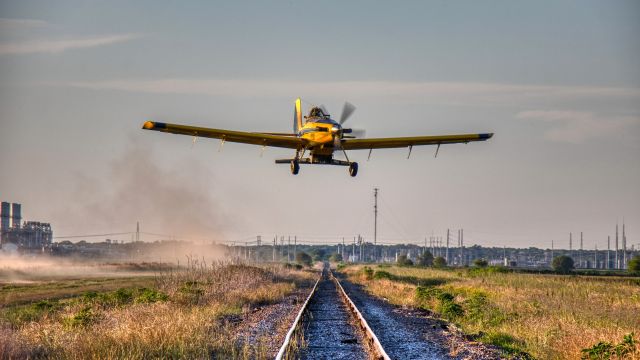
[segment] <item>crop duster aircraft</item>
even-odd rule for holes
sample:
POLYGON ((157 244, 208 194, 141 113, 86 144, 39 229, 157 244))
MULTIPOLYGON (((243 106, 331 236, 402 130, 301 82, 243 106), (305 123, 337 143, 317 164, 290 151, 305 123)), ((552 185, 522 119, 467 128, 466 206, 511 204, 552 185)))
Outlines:
POLYGON ((492 137, 494 133, 424 136, 377 138, 357 138, 358 131, 342 126, 355 110, 354 106, 346 101, 339 121, 333 120, 323 106, 313 106, 308 115, 303 118, 300 98, 295 101, 292 133, 247 132, 217 129, 148 121, 144 123, 143 129, 193 136, 194 140, 198 137, 204 137, 222 139, 221 147, 226 141, 258 145, 264 147, 268 146, 295 149, 295 156, 291 159, 279 159, 274 162, 278 164, 290 164, 291 173, 295 175, 299 172, 300 164, 318 164, 348 166, 350 176, 355 177, 358 171, 358 163, 349 161, 346 150, 369 150, 369 158, 373 149, 409 147, 409 157, 412 147, 420 145, 437 145, 436 156, 441 144, 464 143, 475 141, 484 141, 492 137), (343 153, 346 161, 333 158, 336 152, 343 153), (309 155, 305 157, 307 151, 309 155))

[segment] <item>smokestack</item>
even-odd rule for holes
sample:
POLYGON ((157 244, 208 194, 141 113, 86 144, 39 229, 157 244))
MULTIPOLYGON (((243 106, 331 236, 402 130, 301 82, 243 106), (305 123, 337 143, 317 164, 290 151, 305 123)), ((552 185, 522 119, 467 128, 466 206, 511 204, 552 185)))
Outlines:
POLYGON ((622 235, 623 255, 623 268, 627 269, 627 248, 626 241, 625 228, 624 217, 623 220, 622 235))
POLYGON ((0 211, 0 230, 4 231, 9 229, 10 225, 11 216, 10 215, 10 207, 11 207, 10 203, 6 202, 2 202, 1 204, 0 211))
POLYGON ((21 222, 22 218, 21 213, 21 204, 17 203, 13 203, 12 206, 12 227, 18 229, 21 227, 21 222))

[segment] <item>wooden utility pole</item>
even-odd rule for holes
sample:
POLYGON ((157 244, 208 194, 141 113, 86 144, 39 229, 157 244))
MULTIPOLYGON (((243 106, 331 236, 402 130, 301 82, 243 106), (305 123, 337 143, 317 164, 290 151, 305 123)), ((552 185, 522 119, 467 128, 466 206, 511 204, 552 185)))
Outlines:
POLYGON ((610 236, 608 236, 607 239, 607 249, 606 260, 606 264, 605 268, 608 269, 610 269, 610 236))

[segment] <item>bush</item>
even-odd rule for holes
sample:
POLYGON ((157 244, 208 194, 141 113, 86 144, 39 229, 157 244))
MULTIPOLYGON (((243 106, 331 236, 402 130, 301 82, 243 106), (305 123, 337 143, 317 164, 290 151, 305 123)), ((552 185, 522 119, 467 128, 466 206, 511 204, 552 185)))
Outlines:
POLYGON ((416 296, 418 300, 424 300, 428 301, 433 299, 437 297, 442 291, 440 289, 433 287, 422 286, 418 286, 416 289, 416 296))
POLYGON ((483 259, 477 259, 473 261, 474 266, 481 268, 484 268, 488 266, 488 264, 487 260, 483 259))
POLYGON ((325 260, 326 255, 326 251, 324 249, 320 248, 315 248, 311 251, 313 253, 311 254, 314 262, 315 260, 316 262, 325 260))
POLYGON ((408 258, 407 255, 400 255, 397 260, 397 264, 401 266, 413 266, 413 261, 408 258))
POLYGON ((15 307, 17 308, 8 309, 5 316, 10 323, 17 325, 28 322, 37 321, 60 308, 62 306, 56 301, 41 300, 30 305, 15 307))
POLYGON ((309 267, 312 265, 312 260, 311 256, 306 253, 302 251, 298 252, 297 253, 295 259, 297 263, 309 267))
POLYGON ((367 266, 366 265, 363 269, 363 273, 364 273, 366 279, 368 280, 372 280, 374 275, 374 270, 371 268, 367 266))
POLYGON ((335 262, 339 262, 343 261, 343 259, 342 254, 338 253, 333 253, 330 258, 331 261, 335 262))
POLYGON ((373 277, 375 279, 383 279, 392 280, 394 279, 394 275, 386 271, 376 271, 373 277))
POLYGON ((445 318, 452 319, 462 316, 464 312, 461 306, 453 301, 441 301, 440 306, 440 311, 445 318))
POLYGON ((455 298, 453 294, 447 292, 441 291, 435 297, 438 301, 437 309, 444 317, 450 320, 462 316, 464 313, 463 309, 461 305, 455 302, 455 298))
POLYGON ((115 305, 124 305, 132 302, 134 297, 132 289, 127 289, 121 288, 117 290, 111 295, 112 300, 115 305))
POLYGON ((601 359, 610 359, 615 354, 618 359, 626 358, 635 351, 636 343, 633 332, 624 336, 622 342, 615 345, 609 342, 599 342, 592 347, 581 350, 582 354, 582 359, 594 359, 592 360, 601 359))
POLYGON ((285 263, 284 266, 285 269, 292 269, 299 270, 303 269, 303 266, 300 264, 285 263))
POLYGON ((635 255, 628 263, 628 271, 631 272, 640 272, 640 255, 635 255))
POLYGON ((433 262, 433 266, 437 268, 443 268, 447 266, 447 263, 445 258, 438 256, 440 257, 436 257, 433 262))
POLYGON ((81 327, 86 326, 92 323, 96 319, 96 315, 91 307, 88 306, 81 309, 80 311, 64 320, 65 325, 72 327, 81 327))
POLYGON ((574 268, 574 262, 572 258, 568 256, 562 255, 554 258, 552 262, 552 266, 554 270, 555 271, 561 274, 567 274, 571 272, 574 268))
POLYGON ((143 288, 139 290, 140 294, 136 297, 135 302, 138 303, 151 303, 167 301, 168 299, 168 295, 156 290, 143 288))
POLYGON ((422 255, 418 257, 418 262, 416 263, 420 266, 432 266, 433 264, 434 257, 430 251, 424 251, 422 255))

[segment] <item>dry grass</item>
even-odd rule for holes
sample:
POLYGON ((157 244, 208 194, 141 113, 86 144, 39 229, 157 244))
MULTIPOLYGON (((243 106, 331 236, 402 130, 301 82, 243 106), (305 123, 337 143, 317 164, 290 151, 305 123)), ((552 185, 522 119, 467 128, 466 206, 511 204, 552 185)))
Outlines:
POLYGON ((151 273, 151 276, 140 276, 121 278, 76 279, 49 281, 37 281, 30 283, 24 283, 14 284, 10 283, 0 284, 0 307, 4 307, 30 303, 44 299, 60 299, 78 296, 88 291, 93 291, 102 292, 116 290, 120 288, 141 287, 149 287, 155 285, 155 280, 151 273))
MULTIPOLYGON (((467 270, 441 270, 403 267, 373 268, 393 274, 390 280, 376 276, 372 279, 364 274, 361 266, 352 266, 343 271, 349 274, 351 280, 363 284, 369 292, 386 299, 395 304, 427 308, 460 325, 465 332, 479 335, 480 340, 495 343, 517 351, 524 351, 540 359, 577 359, 583 355, 581 350, 593 346, 601 341, 619 343, 628 333, 635 333, 636 342, 640 333, 640 281, 636 278, 543 275, 467 270), (446 304, 459 304, 463 312, 459 316, 446 304), (453 295, 452 303, 443 298, 442 293, 453 295), (416 290, 422 284, 422 295, 416 290)), ((634 354, 626 355, 629 359, 640 359, 640 346, 636 343, 634 354)))
POLYGON ((187 269, 163 273, 157 277, 153 289, 143 290, 138 288, 107 292, 87 293, 83 296, 56 301, 43 301, 31 304, 7 307, 0 314, 0 358, 106 359, 121 358, 150 359, 157 358, 205 358, 262 359, 268 356, 260 340, 249 344, 235 337, 236 329, 243 324, 241 315, 255 307, 280 301, 299 286, 305 286, 316 275, 277 266, 261 267, 225 264, 206 264, 191 262, 187 269))

